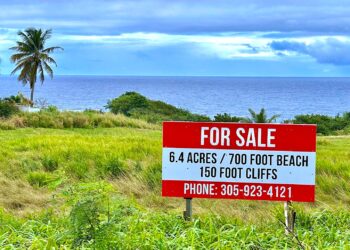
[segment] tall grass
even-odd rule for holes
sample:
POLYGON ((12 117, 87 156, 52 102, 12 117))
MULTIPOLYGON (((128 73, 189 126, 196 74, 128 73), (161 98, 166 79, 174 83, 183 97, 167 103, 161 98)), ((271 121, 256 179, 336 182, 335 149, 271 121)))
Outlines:
POLYGON ((120 114, 90 112, 73 112, 69 111, 65 112, 49 112, 44 110, 36 113, 23 112, 6 119, 0 119, 0 129, 6 130, 29 127, 38 128, 54 128, 58 129, 69 128, 101 128, 124 127, 154 129, 159 129, 158 125, 147 123, 146 121, 130 118, 120 114))
MULTIPOLYGON (((16 218, 0 210, 0 221, 3 226, 0 229, 0 247, 4 248, 29 249, 60 249, 76 247, 86 249, 298 249, 300 245, 292 236, 285 236, 283 227, 278 223, 278 217, 282 216, 282 208, 278 211, 275 222, 264 223, 263 225, 256 225, 227 216, 205 215, 195 218, 193 222, 185 222, 181 217, 174 213, 156 212, 142 208, 132 201, 121 198, 115 195, 107 201, 103 196, 89 193, 82 191, 81 198, 75 202, 69 216, 62 214, 56 215, 52 210, 27 219, 16 218)), ((350 213, 345 211, 331 211, 327 210, 311 213, 305 213, 299 210, 300 217, 297 221, 296 234, 304 249, 348 249, 350 245, 350 231, 348 227, 350 220, 350 213)))
MULTIPOLYGON (((282 218, 282 204, 278 202, 264 202, 197 199, 193 200, 195 222, 185 223, 181 217, 184 201, 180 199, 162 198, 160 193, 161 187, 161 131, 157 129, 139 129, 123 127, 116 128, 74 129, 27 128, 12 130, 0 130, 0 207, 4 208, 0 214, 0 248, 13 248, 32 249, 81 247, 103 249, 109 248, 142 249, 204 248, 283 249, 298 248, 296 241, 284 235, 284 231, 278 220, 282 218), (88 214, 95 216, 93 230, 81 231, 76 228, 91 228, 91 224, 85 222, 88 214)), ((349 198, 350 186, 350 137, 320 137, 317 144, 317 155, 316 204, 294 204, 297 214, 297 233, 299 238, 307 248, 323 249, 327 248, 344 249, 350 244, 349 214, 350 202, 349 198)))

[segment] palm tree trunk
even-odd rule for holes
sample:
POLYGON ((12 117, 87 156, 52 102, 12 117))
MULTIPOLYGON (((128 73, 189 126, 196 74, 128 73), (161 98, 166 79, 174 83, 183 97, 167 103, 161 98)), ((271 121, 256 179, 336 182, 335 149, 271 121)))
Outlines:
POLYGON ((31 88, 31 97, 30 95, 31 105, 29 106, 33 107, 34 103, 34 90, 35 84, 31 83, 33 84, 30 84, 31 88))

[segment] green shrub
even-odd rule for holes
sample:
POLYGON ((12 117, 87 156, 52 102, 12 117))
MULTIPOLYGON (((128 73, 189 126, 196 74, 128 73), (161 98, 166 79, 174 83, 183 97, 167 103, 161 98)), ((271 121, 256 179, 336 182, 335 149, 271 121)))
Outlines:
POLYGON ((147 99, 143 96, 135 92, 126 92, 126 93, 120 96, 119 97, 109 101, 106 107, 116 114, 121 113, 125 115, 129 116, 131 111, 134 109, 141 108, 146 108, 148 105, 147 99))
POLYGON ((3 130, 11 130, 16 129, 16 126, 12 123, 8 121, 4 120, 6 121, 1 121, 0 119, 0 129, 3 130))
POLYGON ((28 100, 23 94, 19 92, 16 96, 12 95, 9 97, 7 97, 2 100, 7 101, 17 104, 26 105, 31 105, 32 103, 29 98, 28 100))
POLYGON ((12 95, 3 99, 6 101, 12 102, 18 104, 22 103, 21 102, 21 100, 20 96, 17 95, 17 96, 12 95))
POLYGON ((240 122, 242 119, 242 117, 232 116, 231 115, 227 113, 222 113, 224 114, 218 114, 214 116, 214 121, 217 122, 240 122))
POLYGON ((306 115, 297 115, 291 122, 295 124, 317 124, 317 132, 324 135, 328 135, 332 134, 336 131, 342 130, 349 126, 350 126, 350 112, 347 112, 342 115, 338 115, 334 117, 330 116, 316 114, 306 115))
POLYGON ((61 121, 56 119, 53 115, 47 112, 30 113, 24 112, 23 115, 24 120, 23 123, 28 127, 32 127, 39 128, 37 127, 52 128, 63 128, 63 125, 61 121))
POLYGON ((63 127, 66 128, 73 128, 74 126, 74 121, 73 117, 72 117, 68 114, 64 115, 62 115, 62 119, 63 127))
POLYGON ((109 209, 110 199, 109 199, 112 188, 108 185, 102 182, 101 183, 81 184, 71 188, 69 192, 66 192, 66 196, 73 205, 70 215, 70 222, 71 232, 73 236, 73 242, 72 247, 75 248, 85 244, 94 244, 96 236, 103 226, 103 222, 107 220, 108 223, 110 216, 110 211, 109 209))
POLYGON ((0 99, 0 117, 2 117, 6 118, 11 116, 17 113, 19 113, 19 109, 14 102, 8 101, 9 100, 4 100, 0 99))
POLYGON ((164 121, 169 121, 173 120, 178 121, 210 121, 209 117, 202 115, 194 114, 188 111, 171 105, 161 101, 150 100, 143 96, 135 92, 126 92, 126 93, 117 98, 109 101, 106 107, 112 112, 116 114, 121 113, 134 118, 146 120, 148 122, 154 123, 158 123, 164 121))
POLYGON ((100 215, 102 212, 103 207, 101 203, 100 197, 91 195, 76 203, 72 210, 70 214, 72 230, 74 236, 73 247, 77 247, 81 245, 85 242, 88 242, 94 239, 96 234, 99 229, 101 221, 100 215))
POLYGON ((42 111, 52 113, 59 113, 59 111, 57 107, 53 105, 49 105, 49 106, 41 110, 42 111))
POLYGON ((77 115, 73 117, 73 127, 76 128, 90 128, 91 126, 90 121, 88 117, 83 115, 77 115))
POLYGON ((83 112, 83 113, 90 114, 102 114, 105 113, 101 110, 87 109, 86 108, 83 112))

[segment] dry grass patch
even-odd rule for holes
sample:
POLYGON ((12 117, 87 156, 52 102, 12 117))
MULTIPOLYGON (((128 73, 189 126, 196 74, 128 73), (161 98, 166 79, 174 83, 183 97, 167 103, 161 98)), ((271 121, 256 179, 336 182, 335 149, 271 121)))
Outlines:
POLYGON ((47 206, 50 196, 45 190, 41 189, 36 189, 31 186, 27 183, 21 180, 13 180, 6 178, 2 175, 0 175, 0 206, 5 208, 6 210, 19 215, 27 215, 27 214, 40 211, 47 206))

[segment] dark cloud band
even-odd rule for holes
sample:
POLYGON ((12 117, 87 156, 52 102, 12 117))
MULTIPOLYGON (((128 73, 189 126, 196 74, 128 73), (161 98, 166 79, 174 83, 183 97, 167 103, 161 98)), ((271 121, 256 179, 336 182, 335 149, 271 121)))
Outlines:
POLYGON ((287 41, 288 40, 278 41, 274 41, 270 43, 270 47, 274 50, 279 52, 290 51, 311 56, 317 60, 317 62, 322 63, 337 65, 350 65, 350 41, 344 41, 334 38, 329 38, 322 41, 316 41, 310 44, 306 44, 301 42, 287 41))

